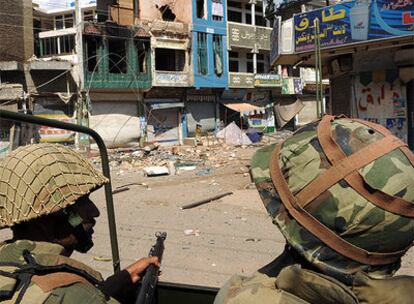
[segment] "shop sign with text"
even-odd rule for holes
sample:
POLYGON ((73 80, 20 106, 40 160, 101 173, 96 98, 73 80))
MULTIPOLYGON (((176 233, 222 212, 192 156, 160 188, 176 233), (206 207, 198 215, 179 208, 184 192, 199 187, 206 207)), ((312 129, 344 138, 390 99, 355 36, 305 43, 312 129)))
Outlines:
POLYGON ((302 52, 314 49, 316 33, 315 28, 315 20, 319 20, 319 35, 321 48, 326 48, 350 44, 362 43, 371 40, 382 40, 401 36, 414 35, 414 0, 360 0, 358 1, 351 1, 299 14, 294 16, 295 36, 295 52, 302 52))
POLYGON ((254 77, 254 83, 255 87, 281 87, 282 85, 282 80, 280 75, 276 74, 256 74, 254 77))

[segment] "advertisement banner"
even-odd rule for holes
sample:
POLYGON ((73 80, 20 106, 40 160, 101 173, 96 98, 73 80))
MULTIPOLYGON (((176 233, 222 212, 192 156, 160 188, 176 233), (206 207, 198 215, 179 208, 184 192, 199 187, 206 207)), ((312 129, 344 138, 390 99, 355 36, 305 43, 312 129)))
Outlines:
POLYGON ((273 29, 270 36, 270 43, 271 47, 270 54, 270 61, 271 63, 278 58, 280 54, 279 45, 279 39, 281 32, 281 18, 280 16, 276 16, 274 20, 273 29))
POLYGON ((295 52, 303 52, 313 50, 315 42, 315 20, 319 19, 319 33, 321 48, 327 48, 349 44, 362 43, 371 40, 383 40, 399 36, 414 35, 414 0, 358 0, 356 1, 351 1, 299 14, 294 16, 295 34, 295 52))

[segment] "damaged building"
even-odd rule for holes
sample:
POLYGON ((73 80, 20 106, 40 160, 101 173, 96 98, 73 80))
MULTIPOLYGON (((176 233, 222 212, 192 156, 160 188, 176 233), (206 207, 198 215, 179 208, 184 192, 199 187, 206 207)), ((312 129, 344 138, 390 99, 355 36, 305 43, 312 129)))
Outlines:
MULTIPOLYGON (((28 113, 39 116, 57 119, 68 122, 73 122, 74 112, 77 96, 77 86, 74 77, 74 71, 72 62, 51 57, 46 59, 35 57, 39 46, 39 40, 36 32, 41 26, 38 19, 34 17, 32 3, 23 0, 11 2, 7 1, 0 1, 2 8, 10 14, 3 16, 0 31, 0 81, 0 108, 17 112, 28 113)), ((16 146, 32 141, 41 142, 74 142, 75 138, 73 133, 45 127, 37 127, 13 123, 2 120, 0 127, 0 156, 5 154, 16 146)))
POLYGON ((147 56, 149 65, 147 71, 151 76, 151 89, 144 91, 141 105, 145 115, 141 115, 141 126, 145 131, 147 141, 154 141, 162 143, 181 143, 183 138, 183 112, 186 88, 191 87, 193 83, 190 28, 191 20, 191 6, 188 5, 188 1, 158 1, 120 0, 115 3, 107 2, 108 19, 120 26, 139 27, 145 30, 150 35, 149 51, 147 56))

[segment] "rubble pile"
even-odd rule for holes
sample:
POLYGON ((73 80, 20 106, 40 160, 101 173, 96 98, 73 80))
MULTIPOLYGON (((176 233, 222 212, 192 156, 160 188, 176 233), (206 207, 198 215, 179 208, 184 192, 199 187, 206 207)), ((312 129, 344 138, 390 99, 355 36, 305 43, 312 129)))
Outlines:
MULTIPOLYGON (((249 146, 231 146, 224 144, 220 144, 212 146, 160 146, 151 144, 142 148, 138 147, 132 148, 108 149, 109 165, 112 172, 117 175, 122 175, 127 172, 141 172, 147 176, 166 175, 166 174, 173 175, 178 174, 183 171, 198 170, 196 174, 198 176, 207 175, 215 169, 223 166, 231 162, 239 159, 239 151, 247 148, 249 146)), ((279 142, 289 136, 292 132, 284 131, 275 134, 267 135, 261 143, 254 144, 252 148, 257 148, 275 142, 279 142)), ((90 159, 97 168, 101 167, 99 156, 94 156, 90 159)), ((98 155, 98 153, 93 154, 98 155)))

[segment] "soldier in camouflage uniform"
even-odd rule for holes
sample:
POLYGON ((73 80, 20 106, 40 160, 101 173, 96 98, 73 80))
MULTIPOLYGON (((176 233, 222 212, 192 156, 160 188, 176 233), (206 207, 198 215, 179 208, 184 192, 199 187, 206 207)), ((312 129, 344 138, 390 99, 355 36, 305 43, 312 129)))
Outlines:
POLYGON ((266 208, 272 219, 287 240, 285 251, 274 261, 249 277, 235 275, 223 287, 216 298, 215 304, 256 303, 412 303, 414 296, 414 278, 409 276, 392 276, 400 267, 401 256, 412 246, 414 237, 414 156, 404 143, 393 136, 383 127, 361 120, 326 116, 320 121, 312 123, 299 130, 280 145, 271 145, 261 149, 252 157, 251 174, 266 208))
POLYGON ((89 194, 108 182, 107 178, 93 168, 91 164, 79 154, 64 146, 53 144, 38 144, 18 148, 0 162, 0 228, 10 227, 13 232, 13 238, 0 244, 0 300, 4 303, 129 303, 134 299, 141 274, 150 264, 158 264, 157 257, 143 258, 104 281, 99 273, 86 265, 69 257, 73 251, 86 252, 93 246, 92 237, 95 218, 100 215, 97 208, 89 198, 89 194))

